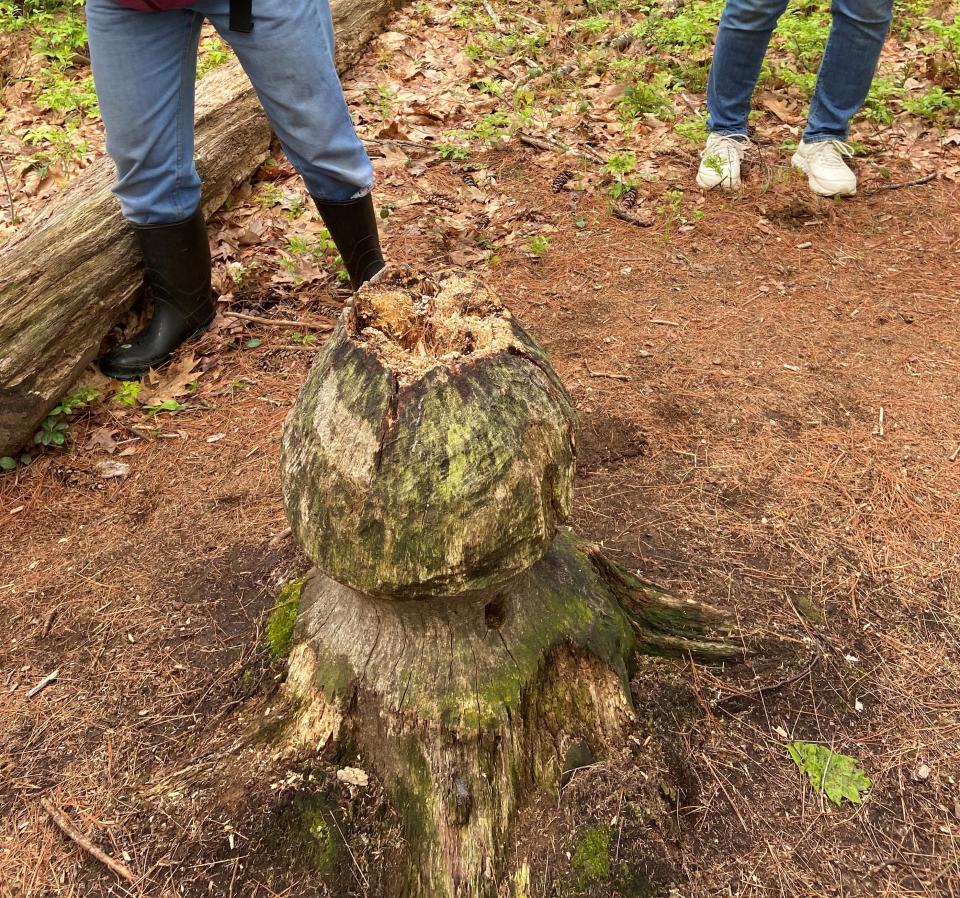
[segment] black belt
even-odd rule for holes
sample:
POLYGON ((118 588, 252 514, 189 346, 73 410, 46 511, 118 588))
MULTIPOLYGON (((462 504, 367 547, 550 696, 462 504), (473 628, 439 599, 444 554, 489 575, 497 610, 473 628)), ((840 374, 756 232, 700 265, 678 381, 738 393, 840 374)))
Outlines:
POLYGON ((252 14, 252 0, 230 0, 229 15, 229 30, 242 33, 251 33, 254 26, 252 14))

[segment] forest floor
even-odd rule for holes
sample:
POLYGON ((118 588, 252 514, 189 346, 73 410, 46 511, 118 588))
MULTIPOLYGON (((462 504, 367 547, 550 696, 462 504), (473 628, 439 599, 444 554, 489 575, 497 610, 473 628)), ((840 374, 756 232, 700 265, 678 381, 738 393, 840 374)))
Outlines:
MULTIPOLYGON (((815 56, 803 56, 826 26, 821 7, 807 5, 787 21, 764 78, 752 158, 740 196, 701 195, 694 182, 713 3, 549 8, 437 3, 400 14, 343 82, 378 169, 377 197, 389 259, 430 270, 473 267, 543 344, 575 400, 582 420, 574 527, 645 576, 729 609, 746 644, 769 647, 735 669, 643 660, 633 682, 639 718, 629 742, 525 810, 515 838, 516 867, 529 866, 529 885, 503 886, 513 896, 960 896, 960 144, 946 63, 916 9, 893 30, 869 114, 854 130, 861 194, 846 202, 817 199, 787 166, 815 56), (786 748, 793 739, 816 742, 857 760, 871 781, 862 803, 833 805, 801 774, 786 748), (670 771, 642 766, 649 738, 674 748, 670 771), (663 814, 650 816, 642 798, 650 778, 663 781, 663 814), (634 22, 634 40, 610 44, 634 22)), ((294 328, 219 316, 213 329, 143 387, 123 387, 90 372, 63 422, 71 434, 65 449, 35 451, 0 482, 0 896, 368 896, 383 894, 399 831, 375 777, 362 787, 337 779, 338 768, 364 761, 321 753, 275 758, 244 736, 270 713, 282 665, 271 662, 263 631, 280 585, 308 567, 287 535, 277 475, 279 429, 317 348, 345 301, 321 227, 291 167, 277 154, 210 224, 220 311, 301 322, 294 328), (117 878, 53 826, 41 800, 58 806, 94 844, 133 871, 136 886, 117 878)), ((22 219, 103 150, 95 115, 60 116, 42 108, 30 33, 0 34, 5 116, 2 140, 15 210, 22 219), (45 120, 54 131, 25 140, 45 120)), ((88 74, 77 58, 68 76, 80 92, 88 74)), ((221 52, 209 37, 204 59, 221 52)))

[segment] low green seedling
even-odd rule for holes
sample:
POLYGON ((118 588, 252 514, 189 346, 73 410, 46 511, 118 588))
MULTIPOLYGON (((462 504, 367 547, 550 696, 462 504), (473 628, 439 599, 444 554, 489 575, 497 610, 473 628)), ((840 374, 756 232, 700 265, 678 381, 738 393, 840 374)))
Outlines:
POLYGON ((862 804, 863 794, 871 787, 871 780, 855 758, 835 752, 827 746, 811 742, 795 741, 787 744, 787 749, 791 757, 801 771, 805 773, 817 794, 823 794, 838 807, 844 799, 854 804, 862 804))

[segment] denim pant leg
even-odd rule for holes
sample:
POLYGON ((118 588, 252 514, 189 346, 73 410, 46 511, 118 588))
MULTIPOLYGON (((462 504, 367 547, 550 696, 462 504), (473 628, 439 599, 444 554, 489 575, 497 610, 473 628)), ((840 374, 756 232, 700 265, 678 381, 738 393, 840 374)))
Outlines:
POLYGON ((831 30, 821 64, 804 134, 804 140, 810 142, 846 139, 849 129, 849 123, 865 101, 878 65, 880 54, 888 32, 893 10, 893 0, 833 0, 831 30))
POLYGON ((107 140, 107 149, 115 164, 118 176, 114 189, 125 217, 136 225, 168 224, 192 216, 200 201, 200 181, 194 165, 194 97, 196 62, 202 17, 186 9, 160 13, 145 13, 124 8, 109 0, 88 0, 86 12, 93 73, 107 140))
POLYGON ((712 132, 730 135, 746 135, 751 100, 771 36, 780 17, 786 8, 788 0, 727 0, 720 21, 708 82, 707 98, 708 114, 707 127, 712 132))
POLYGON ((229 0, 203 0, 194 7, 206 15, 235 51, 259 97, 288 158, 303 177, 312 196, 337 203, 365 195, 371 189, 373 174, 369 158, 355 131, 335 66, 333 26, 327 0, 258 0, 254 5, 254 28, 250 35, 228 31, 229 0))

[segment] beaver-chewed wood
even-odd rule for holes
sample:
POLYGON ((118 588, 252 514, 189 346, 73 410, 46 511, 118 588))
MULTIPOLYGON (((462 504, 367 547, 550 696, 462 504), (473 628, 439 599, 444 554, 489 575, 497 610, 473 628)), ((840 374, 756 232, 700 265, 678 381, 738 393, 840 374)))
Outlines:
POLYGON ((609 563, 597 564, 594 552, 570 532, 561 532, 538 563, 501 589, 452 601, 441 598, 401 603, 367 597, 317 572, 305 583, 286 688, 297 710, 295 741, 317 746, 335 738, 360 750, 365 762, 382 775, 402 816, 410 852, 407 880, 398 884, 397 894, 425 898, 496 896, 496 882, 503 874, 503 849, 517 805, 534 790, 556 790, 571 746, 588 745, 591 755, 602 758, 633 716, 628 674, 634 649, 715 659, 737 655, 734 646, 701 637, 705 624, 715 616, 695 602, 662 603, 660 594, 629 575, 610 578, 609 563))
POLYGON ((495 898, 507 871, 510 827, 519 806, 536 789, 555 789, 570 756, 603 756, 634 716, 628 680, 635 653, 714 659, 735 657, 739 649, 717 637, 723 616, 698 602, 673 596, 617 565, 561 525, 570 509, 575 449, 575 419, 571 402, 543 352, 488 289, 463 274, 430 280, 394 274, 359 291, 313 368, 284 428, 281 465, 287 514, 293 534, 318 567, 304 586, 285 689, 292 711, 288 736, 295 745, 343 744, 380 775, 403 818, 408 858, 395 890, 402 898, 495 898))
POLYGON ((434 286, 379 284, 364 289, 345 314, 311 371, 286 424, 281 448, 286 512, 295 537, 318 567, 334 578, 367 594, 398 599, 455 595, 489 588, 510 579, 540 559, 569 512, 573 482, 576 424, 572 403, 540 347, 488 290, 475 280, 453 275, 434 286))

